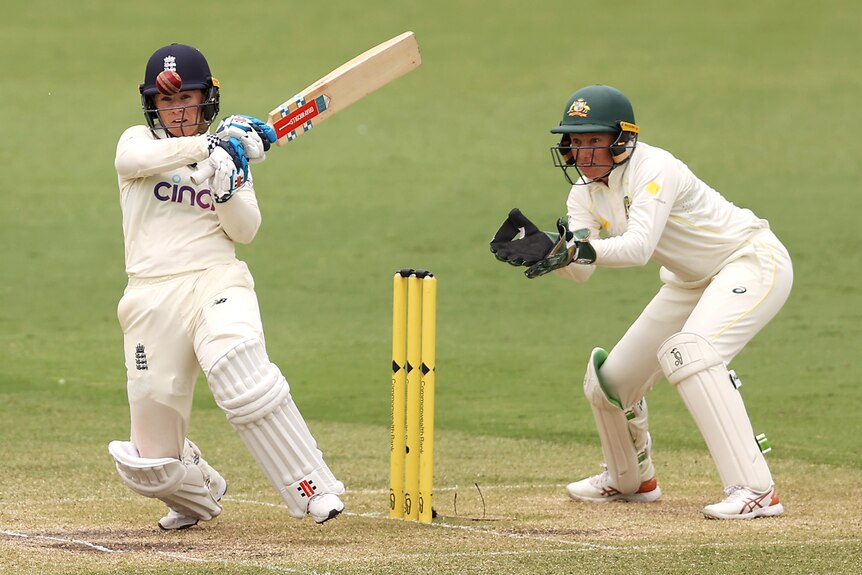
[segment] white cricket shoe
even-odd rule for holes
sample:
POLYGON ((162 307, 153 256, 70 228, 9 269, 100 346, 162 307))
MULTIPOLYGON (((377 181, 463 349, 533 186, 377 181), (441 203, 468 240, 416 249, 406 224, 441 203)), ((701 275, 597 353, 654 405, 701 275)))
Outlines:
POLYGON ((595 503, 601 503, 620 500, 630 502, 653 502, 659 499, 661 495, 661 491, 655 476, 643 482, 635 493, 627 494, 622 493, 612 485, 609 474, 606 470, 601 473, 569 484, 566 489, 572 499, 595 503))
POLYGON ((710 519, 723 519, 727 520, 738 519, 748 519, 760 517, 783 515, 784 509, 773 484, 767 491, 760 493, 741 486, 731 486, 725 489, 727 497, 721 502, 706 506, 703 510, 704 515, 710 519))
MULTIPOLYGON (((189 528, 194 526, 199 522, 200 518, 186 515, 169 507, 168 513, 159 520, 158 525, 162 530, 177 530, 189 528)), ((216 473, 218 483, 214 497, 216 501, 220 501, 227 490, 227 481, 220 475, 216 473)))
POLYGON ((323 493, 313 496, 310 500, 308 506, 308 514, 313 518, 316 523, 321 524, 338 516, 344 510, 344 504, 336 494, 332 493, 323 493))

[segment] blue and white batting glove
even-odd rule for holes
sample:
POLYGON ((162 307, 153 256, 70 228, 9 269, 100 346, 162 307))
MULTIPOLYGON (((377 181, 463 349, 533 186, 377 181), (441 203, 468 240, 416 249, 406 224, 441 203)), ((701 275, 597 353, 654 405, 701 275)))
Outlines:
POLYGON ((215 151, 220 149, 227 153, 237 170, 242 172, 244 178, 248 178, 248 159, 244 148, 242 144, 238 139, 229 137, 222 138, 209 134, 207 136, 207 144, 211 162, 215 151))
POLYGON ((261 120, 246 115, 232 115, 223 119, 216 128, 215 135, 222 139, 235 138, 241 143, 250 162, 257 163, 264 161, 266 152, 277 139, 273 128, 261 120))
POLYGON ((214 169, 214 173, 210 178, 210 191, 216 203, 224 203, 228 201, 238 189, 244 185, 252 177, 247 167, 244 172, 237 168, 229 153, 219 146, 211 155, 209 159, 214 169))

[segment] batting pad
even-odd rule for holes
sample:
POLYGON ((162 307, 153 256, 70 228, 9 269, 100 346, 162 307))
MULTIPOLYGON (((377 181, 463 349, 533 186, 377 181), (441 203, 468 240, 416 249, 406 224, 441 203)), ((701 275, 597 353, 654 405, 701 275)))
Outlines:
POLYGON ((704 338, 694 333, 678 333, 666 340, 658 350, 658 359, 666 377, 677 389, 701 433, 714 460, 720 477, 725 487, 742 486, 758 492, 767 491, 772 485, 772 478, 765 459, 758 446, 741 396, 734 385, 723 360, 709 342, 704 338))
POLYGON ((291 516, 301 518, 306 516, 309 498, 318 493, 343 494, 344 486, 334 476, 325 462, 310 431, 292 399, 288 383, 276 365, 270 362, 262 342, 256 338, 243 341, 217 360, 207 375, 209 384, 216 401, 266 475, 281 495, 291 516))
POLYGON ((211 480, 218 475, 200 456, 200 450, 191 442, 186 440, 182 461, 174 458, 141 458, 133 443, 125 441, 113 441, 109 443, 108 449, 116 464, 117 471, 125 483, 135 492, 141 495, 161 500, 171 508, 187 516, 209 520, 221 514, 222 507, 215 499, 210 489, 211 480))
POLYGON ((603 348, 594 348, 591 354, 584 380, 584 392, 590 403, 598 431, 607 469, 615 488, 624 494, 632 494, 637 492, 642 482, 655 476, 655 472, 649 455, 650 439, 647 429, 647 409, 645 400, 641 400, 632 409, 624 410, 620 402, 606 391, 599 378, 599 368, 609 354, 603 348))

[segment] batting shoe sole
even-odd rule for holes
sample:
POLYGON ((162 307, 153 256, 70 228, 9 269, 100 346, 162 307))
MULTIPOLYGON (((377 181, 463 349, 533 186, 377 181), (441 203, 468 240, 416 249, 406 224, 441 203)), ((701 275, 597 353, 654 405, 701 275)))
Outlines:
POLYGON ((706 506, 703 510, 705 517, 709 519, 729 520, 750 519, 761 517, 772 517, 784 514, 784 508, 773 485, 766 492, 757 492, 741 486, 731 486, 725 489, 727 497, 721 502, 706 506))
POLYGON ((655 477, 641 483, 637 492, 629 494, 622 493, 611 485, 609 475, 607 472, 568 484, 566 489, 572 499, 593 503, 605 503, 615 501, 621 501, 643 503, 653 502, 659 499, 661 495, 661 490, 655 477))

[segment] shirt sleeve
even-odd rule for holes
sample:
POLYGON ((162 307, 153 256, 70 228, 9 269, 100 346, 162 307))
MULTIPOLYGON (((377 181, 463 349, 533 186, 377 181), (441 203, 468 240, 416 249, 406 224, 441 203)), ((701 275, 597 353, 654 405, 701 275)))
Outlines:
MULTIPOLYGON (((590 232, 590 237, 598 237, 602 223, 595 217, 591 209, 592 199, 587 186, 573 186, 567 200, 567 214, 569 218, 569 228, 575 230, 587 228, 590 232)), ((565 267, 554 270, 554 274, 565 279, 579 283, 584 283, 589 279, 595 270, 596 266, 592 264, 587 265, 572 263, 565 267)))
POLYGON ((135 126, 125 131, 118 142, 115 160, 115 167, 119 176, 124 179, 132 179, 146 177, 202 161, 209 156, 206 135, 158 139, 154 138, 146 126, 135 126))
POLYGON ((678 170, 665 160, 652 160, 638 165, 636 173, 630 175, 631 204, 629 209, 627 230, 618 236, 594 240, 591 243, 596 252, 596 265, 616 268, 645 266, 652 256, 661 237, 681 184, 678 170))
POLYGON ((233 194, 229 201, 222 203, 216 203, 216 212, 221 226, 227 236, 233 241, 240 244, 248 244, 253 240, 260 226, 262 219, 253 185, 250 173, 248 181, 233 194))

